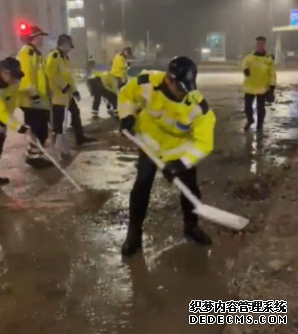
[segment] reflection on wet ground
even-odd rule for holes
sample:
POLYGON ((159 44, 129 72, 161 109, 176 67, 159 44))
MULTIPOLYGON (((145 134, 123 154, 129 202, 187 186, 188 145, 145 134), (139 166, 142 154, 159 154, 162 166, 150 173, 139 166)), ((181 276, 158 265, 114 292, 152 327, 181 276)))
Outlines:
MULTIPOLYGON (((0 194, 0 334, 50 334, 54 333, 85 334, 109 333, 113 334, 138 333, 179 334, 183 332, 209 334, 221 333, 222 327, 213 325, 196 327, 188 325, 188 304, 193 299, 225 300, 232 297, 227 294, 223 275, 225 267, 237 253, 242 237, 215 225, 204 223, 204 227, 215 238, 212 251, 182 240, 181 219, 177 191, 172 188, 159 175, 153 191, 149 214, 145 226, 144 252, 129 261, 122 261, 119 250, 125 236, 128 214, 128 197, 134 178, 137 152, 120 137, 113 132, 104 132, 100 138, 100 142, 82 151, 69 163, 68 170, 83 186, 101 191, 97 209, 78 216, 69 195, 75 192, 60 175, 43 173, 35 175, 16 158, 17 146, 13 141, 11 154, 5 161, 7 175, 14 180, 13 186, 5 187, 0 194), (7 205, 13 199, 18 205, 7 210, 7 205)), ((296 92, 282 90, 277 95, 279 103, 269 108, 266 126, 263 134, 257 134, 254 129, 245 135, 242 130, 244 119, 241 100, 236 88, 208 88, 202 89, 208 100, 212 101, 218 117, 216 137, 216 149, 213 155, 199 166, 198 178, 202 188, 204 201, 216 206, 251 217, 253 223, 264 216, 270 205, 266 202, 275 181, 270 169, 286 168, 286 157, 297 149, 297 131, 298 120, 296 92)))

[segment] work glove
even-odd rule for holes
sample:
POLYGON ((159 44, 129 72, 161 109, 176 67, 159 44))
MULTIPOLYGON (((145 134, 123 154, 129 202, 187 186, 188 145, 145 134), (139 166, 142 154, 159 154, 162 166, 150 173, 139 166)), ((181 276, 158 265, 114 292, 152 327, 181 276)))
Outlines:
POLYGON ((275 86, 270 86, 270 87, 266 94, 266 99, 268 103, 274 103, 275 101, 275 86))
POLYGON ((41 103, 41 99, 39 95, 33 95, 35 96, 31 96, 31 99, 34 105, 42 104, 41 103))
POLYGON ((174 160, 166 163, 166 164, 162 172, 167 181, 171 183, 175 177, 177 177, 187 171, 187 168, 179 158, 178 160, 174 160))
POLYGON ((245 77, 249 77, 250 75, 250 69, 246 68, 248 69, 244 69, 243 74, 244 72, 245 77))
POLYGON ((120 132, 123 132, 121 131, 126 130, 132 134, 134 134, 134 130, 133 130, 136 120, 134 116, 132 115, 130 115, 120 120, 120 132))
POLYGON ((76 91, 73 93, 73 97, 79 102, 81 101, 81 96, 79 92, 77 91, 76 91))
POLYGON ((62 89, 62 93, 65 94, 70 90, 71 86, 68 84, 62 89))

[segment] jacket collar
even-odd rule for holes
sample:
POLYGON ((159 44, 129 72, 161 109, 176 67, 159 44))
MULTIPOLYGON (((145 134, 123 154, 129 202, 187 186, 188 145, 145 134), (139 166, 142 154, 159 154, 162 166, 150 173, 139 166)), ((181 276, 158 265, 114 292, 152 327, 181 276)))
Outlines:
POLYGON ((57 52, 58 50, 60 57, 61 55, 61 58, 69 60, 68 54, 67 56, 60 48, 57 48, 57 52))
POLYGON ((126 59, 127 59, 126 55, 122 52, 120 52, 121 57, 122 56, 126 59))
POLYGON ((37 55, 42 55, 41 51, 35 47, 35 46, 30 43, 26 44, 31 47, 37 55))
POLYGON ((180 103, 181 102, 185 99, 177 99, 177 98, 169 89, 164 80, 159 86, 154 87, 155 92, 156 91, 160 91, 170 100, 174 102, 180 103))
POLYGON ((254 55, 257 56, 263 57, 267 55, 267 52, 266 51, 262 52, 256 51, 255 50, 254 55))

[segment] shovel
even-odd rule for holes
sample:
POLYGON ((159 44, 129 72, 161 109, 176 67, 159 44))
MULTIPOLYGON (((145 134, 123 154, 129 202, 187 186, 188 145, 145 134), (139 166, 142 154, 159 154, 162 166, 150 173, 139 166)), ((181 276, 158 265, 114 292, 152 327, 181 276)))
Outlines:
MULTIPOLYGON (((29 141, 34 145, 39 148, 39 149, 53 164, 66 178, 73 186, 77 192, 77 193, 70 196, 70 202, 67 203, 66 207, 72 207, 71 202, 74 202, 77 213, 82 214, 88 212, 97 212, 104 204, 110 197, 110 192, 102 190, 84 189, 69 175, 66 170, 62 168, 58 162, 47 152, 37 139, 31 139, 30 137, 29 141)), ((65 201, 61 201, 60 204, 65 205, 65 201)))
POLYGON ((34 145, 39 148, 39 149, 53 164, 67 179, 74 187, 78 192, 83 192, 83 188, 67 173, 65 169, 62 168, 59 164, 44 148, 40 143, 38 139, 35 140, 37 141, 33 141, 31 138, 30 142, 34 145))
MULTIPOLYGON (((205 204, 198 200, 196 196, 194 196, 187 186, 177 177, 172 181, 184 195, 193 205, 195 209, 194 212, 199 216, 205 219, 210 221, 224 226, 236 230, 240 230, 244 228, 249 222, 249 220, 245 218, 216 208, 205 204)), ((165 165, 163 161, 155 156, 141 139, 133 135, 126 130, 123 130, 122 133, 130 140, 143 150, 146 154, 156 165, 160 170, 164 169, 165 165)))

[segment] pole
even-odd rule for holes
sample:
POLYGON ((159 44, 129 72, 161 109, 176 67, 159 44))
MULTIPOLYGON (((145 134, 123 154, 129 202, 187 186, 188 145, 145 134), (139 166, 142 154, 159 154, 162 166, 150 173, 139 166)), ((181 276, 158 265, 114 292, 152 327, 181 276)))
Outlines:
POLYGON ((241 10, 240 21, 241 19, 240 26, 240 55, 242 59, 244 55, 244 43, 245 25, 244 20, 245 14, 244 16, 245 8, 245 0, 242 0, 241 5, 241 10))
POLYGON ((146 36, 146 57, 148 60, 150 48, 150 35, 149 31, 147 31, 146 36))
MULTIPOLYGON (((89 45, 87 27, 87 15, 86 0, 83 0, 83 10, 82 12, 84 19, 83 35, 85 39, 84 45, 85 49, 85 63, 83 68, 85 69, 85 77, 86 79, 89 73, 89 45)), ((91 73, 90 74, 91 76, 91 73)))
POLYGON ((274 17, 274 0, 268 0, 269 2, 269 30, 268 41, 269 51, 272 50, 272 33, 274 17))
POLYGON ((125 40, 126 31, 125 30, 125 0, 121 0, 122 8, 122 29, 123 39, 125 40))

